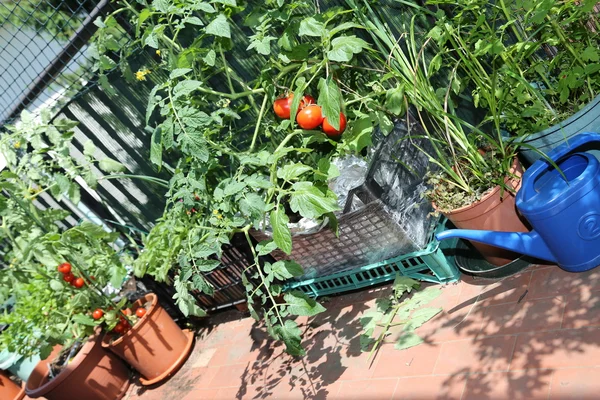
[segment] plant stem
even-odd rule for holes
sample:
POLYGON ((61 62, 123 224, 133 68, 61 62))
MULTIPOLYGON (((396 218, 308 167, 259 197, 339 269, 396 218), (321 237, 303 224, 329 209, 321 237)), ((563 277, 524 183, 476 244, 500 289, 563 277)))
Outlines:
POLYGON ((224 66, 227 79, 229 88, 232 95, 234 95, 235 91, 232 82, 227 62, 221 45, 219 45, 219 52, 222 62, 224 66))
POLYGON ((262 119, 264 114, 268 98, 268 97, 269 96, 265 95, 262 102, 254 132, 251 144, 249 149, 249 153, 253 151, 261 124, 262 119))
POLYGON ((148 176, 142 175, 120 174, 112 174, 110 175, 106 175, 98 179, 98 181, 106 179, 119 179, 123 178, 138 179, 148 181, 164 187, 169 188, 169 184, 168 181, 159 178, 148 176))

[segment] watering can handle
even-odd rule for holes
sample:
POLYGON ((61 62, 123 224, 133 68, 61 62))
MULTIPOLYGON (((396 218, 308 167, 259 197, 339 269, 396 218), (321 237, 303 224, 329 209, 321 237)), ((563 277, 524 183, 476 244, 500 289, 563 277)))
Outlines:
MULTIPOLYGON (((546 156, 555 162, 566 155, 587 144, 596 142, 600 143, 600 133, 585 132, 568 139, 563 143, 548 153, 546 156)), ((535 179, 530 179, 540 174, 550 164, 546 158, 542 157, 535 162, 525 173, 523 177, 523 191, 526 199, 530 194, 534 187, 535 179)))

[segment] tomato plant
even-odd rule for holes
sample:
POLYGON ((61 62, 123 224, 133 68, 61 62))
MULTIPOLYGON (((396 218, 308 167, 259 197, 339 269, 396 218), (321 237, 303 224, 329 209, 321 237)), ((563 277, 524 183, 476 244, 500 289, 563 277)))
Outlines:
POLYGON ((63 263, 58 266, 58 271, 64 274, 70 273, 72 269, 71 264, 67 263, 63 263))
POLYGON ((391 131, 393 113, 387 109, 386 94, 395 86, 381 79, 381 71, 370 64, 374 56, 368 43, 361 38, 365 31, 350 11, 340 6, 320 11, 316 4, 299 1, 240 2, 230 0, 194 3, 176 1, 131 3, 120 0, 120 10, 137 28, 134 41, 118 49, 111 37, 117 22, 114 14, 101 21, 93 48, 100 74, 117 66, 107 60, 105 51, 120 52, 119 67, 124 71, 131 70, 127 58, 141 47, 160 57, 159 63, 138 67, 138 85, 151 84, 146 117, 147 129, 151 132, 150 159, 158 168, 172 171, 164 214, 144 240, 144 250, 133 264, 137 275, 150 274, 158 280, 167 281, 172 271, 176 303, 185 315, 205 315, 189 291, 198 290, 210 294, 215 290, 203 276, 220 265, 221 248, 235 234, 244 236, 253 253, 253 262, 241 278, 247 292, 250 313, 255 318, 263 318, 271 336, 284 341, 290 354, 302 354, 299 329, 294 321, 294 315, 314 315, 325 308, 300 292, 285 293, 283 302, 274 301, 281 293, 281 281, 303 275, 302 267, 291 260, 266 265, 259 257, 278 249, 291 254, 292 238, 288 225, 290 211, 305 218, 335 221, 335 212, 340 210, 335 196, 326 183, 340 173, 330 160, 351 153, 358 154, 371 143, 371 132, 376 125, 386 132, 391 131), (333 129, 342 131, 340 115, 344 109, 348 132, 334 140, 316 130, 325 116, 333 129), (250 229, 263 229, 268 224, 273 229, 273 240, 254 244, 250 229), (244 70, 236 69, 240 57, 250 60, 244 70), (231 26, 244 20, 247 31, 239 32, 231 26), (242 56, 238 48, 248 49, 242 56))
POLYGON ((346 118, 344 114, 340 112, 340 116, 339 129, 334 128, 328 121, 327 118, 324 118, 322 124, 322 128, 323 132, 329 136, 336 137, 340 135, 345 131, 346 125, 346 118))
POLYGON ((105 312, 101 309, 99 308, 95 310, 94 310, 92 314, 92 316, 94 320, 98 320, 103 317, 104 313, 105 312))

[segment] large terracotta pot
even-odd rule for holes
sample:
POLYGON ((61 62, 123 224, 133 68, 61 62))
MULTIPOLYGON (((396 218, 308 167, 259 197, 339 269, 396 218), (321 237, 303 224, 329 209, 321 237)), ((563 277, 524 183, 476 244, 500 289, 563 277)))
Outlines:
POLYGON ((141 374, 140 382, 144 385, 152 385, 169 377, 181 367, 191 352, 194 338, 193 332, 182 330, 159 304, 156 294, 150 293, 135 302, 130 310, 134 312, 148 302, 152 303, 147 312, 131 329, 118 339, 112 340, 114 336, 108 332, 104 337, 102 344, 105 348, 109 349, 127 362, 141 374))
POLYGON ((117 357, 104 349, 101 344, 102 336, 99 332, 87 340, 78 353, 59 375, 49 381, 47 362, 52 361, 53 357, 39 363, 32 373, 26 385, 26 394, 32 398, 44 397, 48 400, 119 400, 124 396, 129 386, 130 372, 126 364, 117 357))
POLYGON ((0 399, 13 400, 20 400, 24 398, 25 394, 24 389, 11 380, 8 375, 4 371, 0 371, 0 399))
MULTIPOLYGON (((515 195, 521 186, 522 167, 516 159, 511 170, 516 177, 505 179, 506 186, 514 189, 514 193, 504 190, 499 186, 495 187, 480 200, 475 203, 447 212, 441 212, 458 228, 463 229, 486 230, 513 232, 526 232, 530 230, 518 212, 515 205, 515 195)), ((504 265, 521 256, 517 253, 476 242, 470 242, 477 249, 488 262, 495 265, 504 265)))

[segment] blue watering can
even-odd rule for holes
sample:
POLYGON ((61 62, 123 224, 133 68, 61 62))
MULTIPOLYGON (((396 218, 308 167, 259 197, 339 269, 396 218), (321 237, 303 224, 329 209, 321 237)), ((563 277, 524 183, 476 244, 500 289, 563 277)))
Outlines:
POLYGON ((582 133, 570 139, 550 152, 548 156, 558 166, 560 171, 543 158, 535 162, 523 175, 522 186, 516 196, 516 206, 521 213, 530 223, 534 230, 528 233, 456 229, 439 233, 435 236, 440 240, 458 237, 491 245, 555 263, 563 269, 572 272, 582 272, 600 265, 600 163, 597 158, 585 151, 592 144, 600 144, 600 133, 582 133), (573 152, 578 149, 583 152, 573 152))

